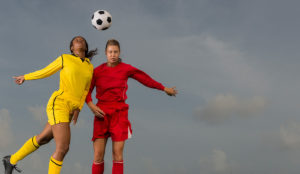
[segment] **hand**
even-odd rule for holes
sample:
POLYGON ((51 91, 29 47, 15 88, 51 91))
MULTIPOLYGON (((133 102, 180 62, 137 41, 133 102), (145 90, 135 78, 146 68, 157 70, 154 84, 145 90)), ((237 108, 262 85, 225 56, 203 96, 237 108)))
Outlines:
POLYGON ((76 109, 70 114, 74 116, 72 116, 73 125, 76 125, 78 118, 80 110, 78 109, 76 109))
POLYGON ((15 83, 19 85, 22 85, 20 84, 24 83, 25 79, 24 76, 13 76, 14 80, 15 78, 15 83))
POLYGON ((105 114, 99 107, 91 102, 89 102, 88 105, 91 110, 94 114, 96 116, 100 118, 103 118, 105 114))
POLYGON ((177 92, 178 93, 176 89, 176 87, 169 88, 165 87, 164 90, 167 95, 172 96, 176 96, 177 92))

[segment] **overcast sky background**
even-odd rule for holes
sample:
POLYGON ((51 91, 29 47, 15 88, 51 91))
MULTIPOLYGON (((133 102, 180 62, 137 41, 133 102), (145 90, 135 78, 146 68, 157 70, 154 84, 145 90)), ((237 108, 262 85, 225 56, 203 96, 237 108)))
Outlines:
MULTIPOLYGON (((176 98, 170 97, 159 91, 147 88, 132 79, 128 81, 129 86, 127 102, 130 106, 129 115, 133 128, 133 138, 126 142, 124 154, 125 173, 136 174, 258 174, 295 174, 300 172, 300 76, 299 61, 300 30, 299 9, 300 1, 260 0, 163 0, 159 1, 133 0, 124 1, 120 0, 105 1, 87 0, 42 1, 38 0, 12 0, 0 2, 0 81, 0 156, 14 153, 27 139, 40 132, 47 120, 45 109, 47 102, 53 91, 58 89, 59 78, 58 73, 46 79, 25 82, 22 86, 15 85, 12 76, 25 74, 44 67, 61 54, 69 52, 68 47, 70 40, 78 34, 86 38, 91 48, 99 48, 99 54, 92 62, 95 68, 105 61, 104 49, 107 39, 114 38, 120 41, 123 61, 143 70, 158 81, 169 87, 176 86, 179 92, 176 98), (98 31, 93 28, 90 21, 93 12, 99 9, 108 10, 112 15, 112 27, 105 31, 98 31)), ((64 162, 62 173, 66 174, 81 173, 91 173, 91 166, 93 155, 91 138, 92 134, 93 116, 86 105, 81 113, 78 125, 72 127, 72 137, 71 148, 64 162)), ((25 173, 38 174, 47 172, 49 159, 56 145, 52 142, 17 164, 25 173)), ((105 159, 105 174, 111 173, 111 141, 109 141, 105 159)), ((4 171, 2 164, 0 170, 4 171)))

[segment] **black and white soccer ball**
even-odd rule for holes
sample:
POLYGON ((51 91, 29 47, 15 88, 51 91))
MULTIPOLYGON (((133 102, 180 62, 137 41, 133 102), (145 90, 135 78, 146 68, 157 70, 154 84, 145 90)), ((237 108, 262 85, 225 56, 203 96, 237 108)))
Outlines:
POLYGON ((105 30, 109 28, 111 26, 112 20, 111 14, 105 10, 97 10, 97 12, 96 10, 92 16, 91 22, 92 22, 93 27, 98 30, 105 30))

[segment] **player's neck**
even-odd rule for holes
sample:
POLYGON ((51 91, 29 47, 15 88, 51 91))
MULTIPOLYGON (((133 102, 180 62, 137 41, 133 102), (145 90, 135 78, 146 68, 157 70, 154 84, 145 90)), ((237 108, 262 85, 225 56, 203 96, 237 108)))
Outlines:
POLYGON ((107 66, 109 67, 113 67, 117 66, 120 62, 116 62, 114 63, 107 62, 107 66))

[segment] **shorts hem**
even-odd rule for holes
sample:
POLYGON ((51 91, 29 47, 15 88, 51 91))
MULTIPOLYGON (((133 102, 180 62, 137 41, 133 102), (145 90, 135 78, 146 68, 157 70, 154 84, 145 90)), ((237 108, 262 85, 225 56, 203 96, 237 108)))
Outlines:
POLYGON ((70 123, 70 121, 61 121, 54 123, 56 122, 52 122, 48 121, 48 122, 51 126, 56 125, 62 123, 70 123))

